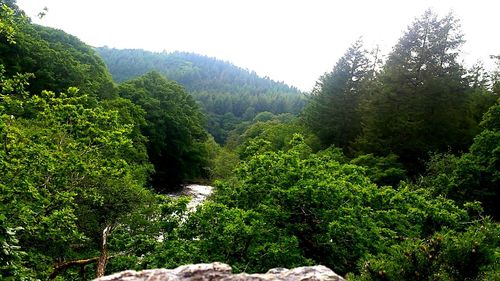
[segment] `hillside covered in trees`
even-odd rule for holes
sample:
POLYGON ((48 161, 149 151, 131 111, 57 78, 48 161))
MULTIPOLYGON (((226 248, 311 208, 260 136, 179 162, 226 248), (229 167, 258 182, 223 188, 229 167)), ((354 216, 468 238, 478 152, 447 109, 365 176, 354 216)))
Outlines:
MULTIPOLYGON (((249 117, 237 116, 227 104, 219 105, 225 112, 206 114, 234 115, 234 124, 225 128, 223 145, 216 142, 205 125, 202 94, 218 97, 265 97, 275 104, 278 97, 297 98, 300 93, 274 82, 253 93, 238 82, 227 91, 207 90, 193 73, 192 88, 170 79, 182 77, 176 65, 170 74, 159 68, 124 77, 117 85, 97 52, 77 38, 59 30, 33 24, 12 0, 0 2, 0 280, 85 280, 126 269, 176 267, 182 264, 217 261, 227 263, 237 272, 264 272, 271 268, 322 264, 351 280, 500 280, 500 195, 500 56, 493 56, 498 68, 488 72, 479 65, 467 69, 458 59, 465 38, 454 15, 441 17, 430 10, 413 21, 386 58, 355 41, 329 72, 318 78, 317 85, 304 101, 306 107, 300 111, 256 110, 249 117), (215 188, 210 198, 195 210, 188 210, 189 198, 167 196, 171 189, 185 182, 210 182, 215 188)), ((142 54, 158 59, 157 64, 186 54, 142 54)), ((184 58, 188 74, 200 67, 184 58)), ((137 69, 142 69, 144 62, 137 62, 137 69)), ((117 54, 123 51, 102 49, 117 54)))
POLYGON ((288 113, 297 114, 301 111, 305 103, 305 99, 300 91, 281 82, 274 81, 267 77, 260 77, 254 72, 240 68, 228 62, 192 53, 178 52, 169 53, 165 52, 157 53, 135 49, 120 50, 101 47, 96 49, 106 64, 115 81, 120 82, 137 77, 151 71, 157 71, 166 77, 183 85, 187 90, 197 100, 207 116, 207 129, 214 137, 218 143, 224 143, 230 131, 236 128, 238 124, 244 121, 251 121, 259 112, 270 112, 274 114, 288 113))

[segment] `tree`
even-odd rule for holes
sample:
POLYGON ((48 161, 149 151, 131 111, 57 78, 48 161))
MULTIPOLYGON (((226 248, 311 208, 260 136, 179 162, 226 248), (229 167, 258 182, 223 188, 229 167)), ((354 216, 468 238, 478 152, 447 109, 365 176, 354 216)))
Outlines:
POLYGON ((450 14, 440 19, 430 9, 422 17, 415 20, 394 48, 378 78, 378 82, 361 106, 363 128, 361 137, 357 141, 357 148, 364 153, 373 153, 384 156, 394 152, 412 175, 423 170, 423 160, 427 159, 429 151, 448 151, 458 152, 468 148, 475 133, 473 120, 468 110, 469 97, 467 93, 468 88, 467 81, 462 78, 466 72, 457 61, 459 49, 463 42, 463 37, 458 28, 458 21, 450 14))
POLYGON ((297 133, 302 134, 307 145, 311 147, 315 151, 319 150, 320 145, 317 137, 303 124, 302 120, 296 117, 291 117, 289 120, 288 117, 283 115, 273 116, 267 116, 271 119, 264 118, 264 112, 256 116, 254 120, 255 123, 250 124, 234 141, 233 145, 238 144, 235 150, 239 155, 239 157, 243 160, 254 155, 254 148, 260 151, 273 151, 286 150, 291 148, 290 142, 297 133), (261 145, 264 141, 265 145, 261 145), (259 120, 266 120, 265 122, 259 120))
POLYGON ((397 161, 397 156, 393 154, 383 157, 378 157, 371 154, 364 154, 366 155, 361 155, 351 160, 350 163, 360 166, 365 167, 367 176, 375 183, 379 185, 390 185, 395 187, 402 181, 406 179, 406 173, 404 168, 402 164, 397 161))
POLYGON ((334 67, 333 71, 322 76, 317 83, 313 91, 308 105, 304 111, 305 118, 308 125, 318 136, 324 146, 334 145, 345 149, 354 141, 361 131, 361 122, 358 107, 362 93, 362 84, 367 77, 369 72, 369 60, 360 39, 352 45, 334 67))
POLYGON ((467 75, 469 86, 469 91, 468 95, 470 96, 469 109, 471 116, 473 119, 476 131, 480 130, 478 126, 482 119, 484 113, 493 105, 494 105, 498 97, 494 92, 496 76, 494 72, 490 74, 484 68, 484 63, 478 62, 469 69, 467 75))
POLYGON ((499 225, 488 220, 475 222, 464 231, 444 230, 437 233, 426 239, 412 239, 393 246, 388 253, 371 256, 363 261, 362 273, 360 277, 350 276, 350 280, 368 281, 373 280, 416 280, 467 280, 471 279, 482 280, 497 280, 499 276, 498 251, 500 229, 499 225))
POLYGON ((206 163, 204 145, 207 135, 203 128, 204 118, 196 103, 179 84, 167 80, 157 72, 151 72, 143 76, 120 84, 118 91, 121 97, 129 99, 134 103, 142 108, 146 114, 146 123, 141 127, 142 132, 148 139, 147 149, 149 157, 155 169, 152 179, 153 186, 160 191, 164 191, 183 181, 203 176, 206 163))
POLYGON ((2 20, 0 24, 1 35, 0 46, 0 64, 4 65, 7 76, 13 76, 17 73, 32 73, 36 78, 26 87, 30 93, 39 93, 43 90, 48 90, 56 92, 71 87, 77 87, 82 91, 88 94, 102 98, 112 98, 115 94, 112 79, 103 62, 91 47, 86 45, 77 38, 59 30, 30 23, 21 12, 3 5, 2 20), (16 44, 10 44, 15 40, 16 44))
POLYGON ((150 196, 149 191, 143 188, 149 165, 141 142, 133 143, 130 138, 134 124, 118 119, 118 112, 103 108, 96 99, 80 93, 77 88, 71 88, 65 93, 42 92, 38 96, 25 91, 30 75, 18 75, 12 78, 5 77, 0 70, 1 99, 0 140, 0 181, 3 195, 1 199, 2 215, 8 217, 8 221, 2 220, 2 228, 9 236, 1 236, 9 246, 17 242, 25 254, 21 256, 14 251, 6 257, 23 266, 18 268, 20 272, 26 271, 25 276, 46 278, 51 270, 54 277, 73 265, 77 265, 79 261, 88 259, 88 255, 99 255, 100 259, 89 259, 99 263, 99 274, 103 274, 108 257, 106 241, 112 230, 130 213, 142 208, 150 196), (11 229, 18 229, 15 233, 11 229))
POLYGON ((433 197, 432 193, 423 189, 412 190, 411 186, 403 185, 397 190, 391 187, 379 187, 370 182, 362 167, 351 164, 339 162, 341 152, 335 150, 314 154, 299 135, 295 135, 288 150, 267 151, 261 150, 244 160, 236 170, 236 177, 218 183, 213 203, 203 207, 188 220, 185 226, 181 228, 181 241, 193 241, 193 254, 197 262, 216 260, 229 262, 246 271, 264 271, 275 266, 286 267, 295 266, 298 262, 323 264, 341 273, 356 271, 358 261, 369 254, 384 252, 392 245, 413 237, 425 237, 446 227, 458 228, 461 221, 468 219, 467 213, 454 205, 452 201, 441 197, 433 197), (283 249, 290 255, 282 255, 283 249))
POLYGON ((492 59, 494 59, 496 63, 496 68, 493 72, 492 75, 493 91, 495 94, 500 95, 500 55, 496 55, 498 56, 492 56, 492 59))
POLYGON ((483 130, 475 138, 468 152, 458 157, 447 155, 438 155, 432 158, 428 166, 427 175, 423 183, 425 187, 431 189, 437 194, 445 196, 453 199, 460 204, 465 204, 468 202, 478 201, 482 203, 486 214, 498 219, 500 216, 500 209, 497 203, 500 199, 500 193, 498 189, 500 178, 499 172, 500 162, 500 105, 498 101, 485 114, 480 126, 483 130))
POLYGON ((1 7, 0 5, 1 10, 0 15, 0 35, 5 38, 5 41, 10 44, 15 44, 15 35, 16 31, 15 28, 16 26, 14 22, 15 20, 14 13, 13 9, 8 6, 2 2, 0 2, 1 7))

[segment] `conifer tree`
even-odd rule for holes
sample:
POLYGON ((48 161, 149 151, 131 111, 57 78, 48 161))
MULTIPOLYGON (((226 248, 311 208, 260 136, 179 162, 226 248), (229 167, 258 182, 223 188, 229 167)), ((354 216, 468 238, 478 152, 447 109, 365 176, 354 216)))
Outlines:
POLYGON ((308 106, 305 110, 305 118, 308 125, 318 136, 324 146, 334 145, 345 148, 357 137, 361 130, 360 117, 358 111, 358 105, 361 94, 362 84, 364 80, 369 72, 369 60, 366 52, 363 48, 362 40, 358 40, 350 47, 344 55, 337 63, 332 71, 322 76, 317 83, 308 106))
POLYGON ((461 151, 467 148, 470 144, 475 133, 473 121, 468 110, 468 84, 464 78, 465 71, 457 60, 460 46, 465 42, 459 28, 459 24, 452 14, 440 18, 429 9, 409 27, 392 51, 375 85, 361 107, 363 130, 362 136, 357 140, 357 146, 362 152, 383 155, 395 153, 412 173, 420 171, 422 160, 426 159, 429 151, 461 151))

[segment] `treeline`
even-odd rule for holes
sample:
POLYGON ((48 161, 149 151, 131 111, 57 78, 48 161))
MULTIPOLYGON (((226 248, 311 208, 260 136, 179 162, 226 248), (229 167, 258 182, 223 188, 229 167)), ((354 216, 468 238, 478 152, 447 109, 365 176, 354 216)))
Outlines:
POLYGON ((203 116, 196 102, 182 86, 157 72, 150 72, 115 85, 99 57, 78 39, 61 31, 31 24, 12 1, 0 1, 2 8, 0 20, 0 191, 0 279, 5 280, 84 280, 121 270, 178 266, 182 264, 219 261, 231 264, 235 271, 264 272, 270 268, 323 264, 352 280, 500 280, 500 232, 498 203, 500 134, 499 70, 488 73, 477 67, 468 70, 458 62, 462 40, 457 21, 451 15, 441 18, 429 11, 413 22, 384 62, 375 53, 365 51, 361 42, 356 42, 337 63, 332 72, 321 77, 304 111, 297 115, 289 113, 258 112, 244 121, 231 117, 234 123, 226 129, 226 145, 220 146, 203 128, 203 116), (173 199, 163 194, 167 185, 200 178, 214 180, 215 192, 206 203, 188 215, 188 198, 173 199))
POLYGON ((262 78, 252 71, 246 70, 224 61, 197 54, 176 51, 171 53, 166 52, 156 53, 138 49, 126 49, 122 50, 104 47, 96 48, 96 49, 103 59, 117 82, 122 82, 142 75, 152 70, 156 70, 162 73, 170 79, 178 82, 185 86, 190 92, 202 92, 207 91, 223 93, 230 92, 237 94, 252 94, 256 95, 268 92, 277 93, 283 93, 296 94, 300 92, 297 89, 289 86, 282 82, 276 82, 267 77, 262 78))
POLYGON ((500 91, 497 72, 489 74, 478 64, 469 70, 459 63, 460 48, 464 41, 456 19, 451 15, 441 18, 429 11, 412 24, 390 53, 383 64, 377 50, 369 52, 363 48, 361 41, 354 43, 336 65, 333 70, 320 78, 304 113, 305 120, 310 128, 317 133, 324 147, 334 145, 341 148, 349 155, 372 154, 379 156, 395 154, 411 175, 417 175, 423 171, 431 153, 440 152, 460 153, 466 151, 479 131, 479 123, 484 112, 498 99, 500 91))
POLYGON ((207 130, 215 139, 219 143, 224 143, 230 131, 234 129, 239 122, 252 120, 260 112, 271 112, 275 114, 288 113, 298 114, 305 104, 305 99, 298 89, 289 86, 281 82, 274 81, 267 77, 259 77, 256 73, 237 67, 230 63, 212 58, 191 53, 180 52, 166 53, 168 52, 156 53, 142 50, 132 49, 121 50, 102 47, 96 49, 107 65, 115 81, 120 82, 142 75, 150 71, 155 70, 172 80, 176 81, 185 87, 188 91, 198 102, 208 116, 207 130))

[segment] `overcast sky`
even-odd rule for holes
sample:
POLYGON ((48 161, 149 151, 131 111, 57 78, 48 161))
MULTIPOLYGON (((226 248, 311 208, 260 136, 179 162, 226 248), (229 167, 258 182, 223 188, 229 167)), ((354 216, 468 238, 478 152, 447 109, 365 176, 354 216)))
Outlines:
POLYGON ((469 64, 479 59, 490 65, 489 55, 500 54, 500 0, 463 1, 459 0, 415 0, 411 1, 399 0, 345 0, 341 1, 327 0, 137 0, 18 0, 18 4, 36 23, 61 29, 76 36, 91 46, 105 46, 120 48, 140 48, 153 51, 188 51, 219 58, 233 63, 241 67, 256 71, 259 75, 282 81, 306 91, 310 90, 319 76, 330 70, 353 41, 362 36, 368 46, 378 45, 388 53, 410 23, 428 8, 432 8, 442 16, 452 10, 460 20, 467 42, 463 49, 465 62, 469 64), (40 20, 35 16, 45 7, 49 8, 47 15, 40 20))

